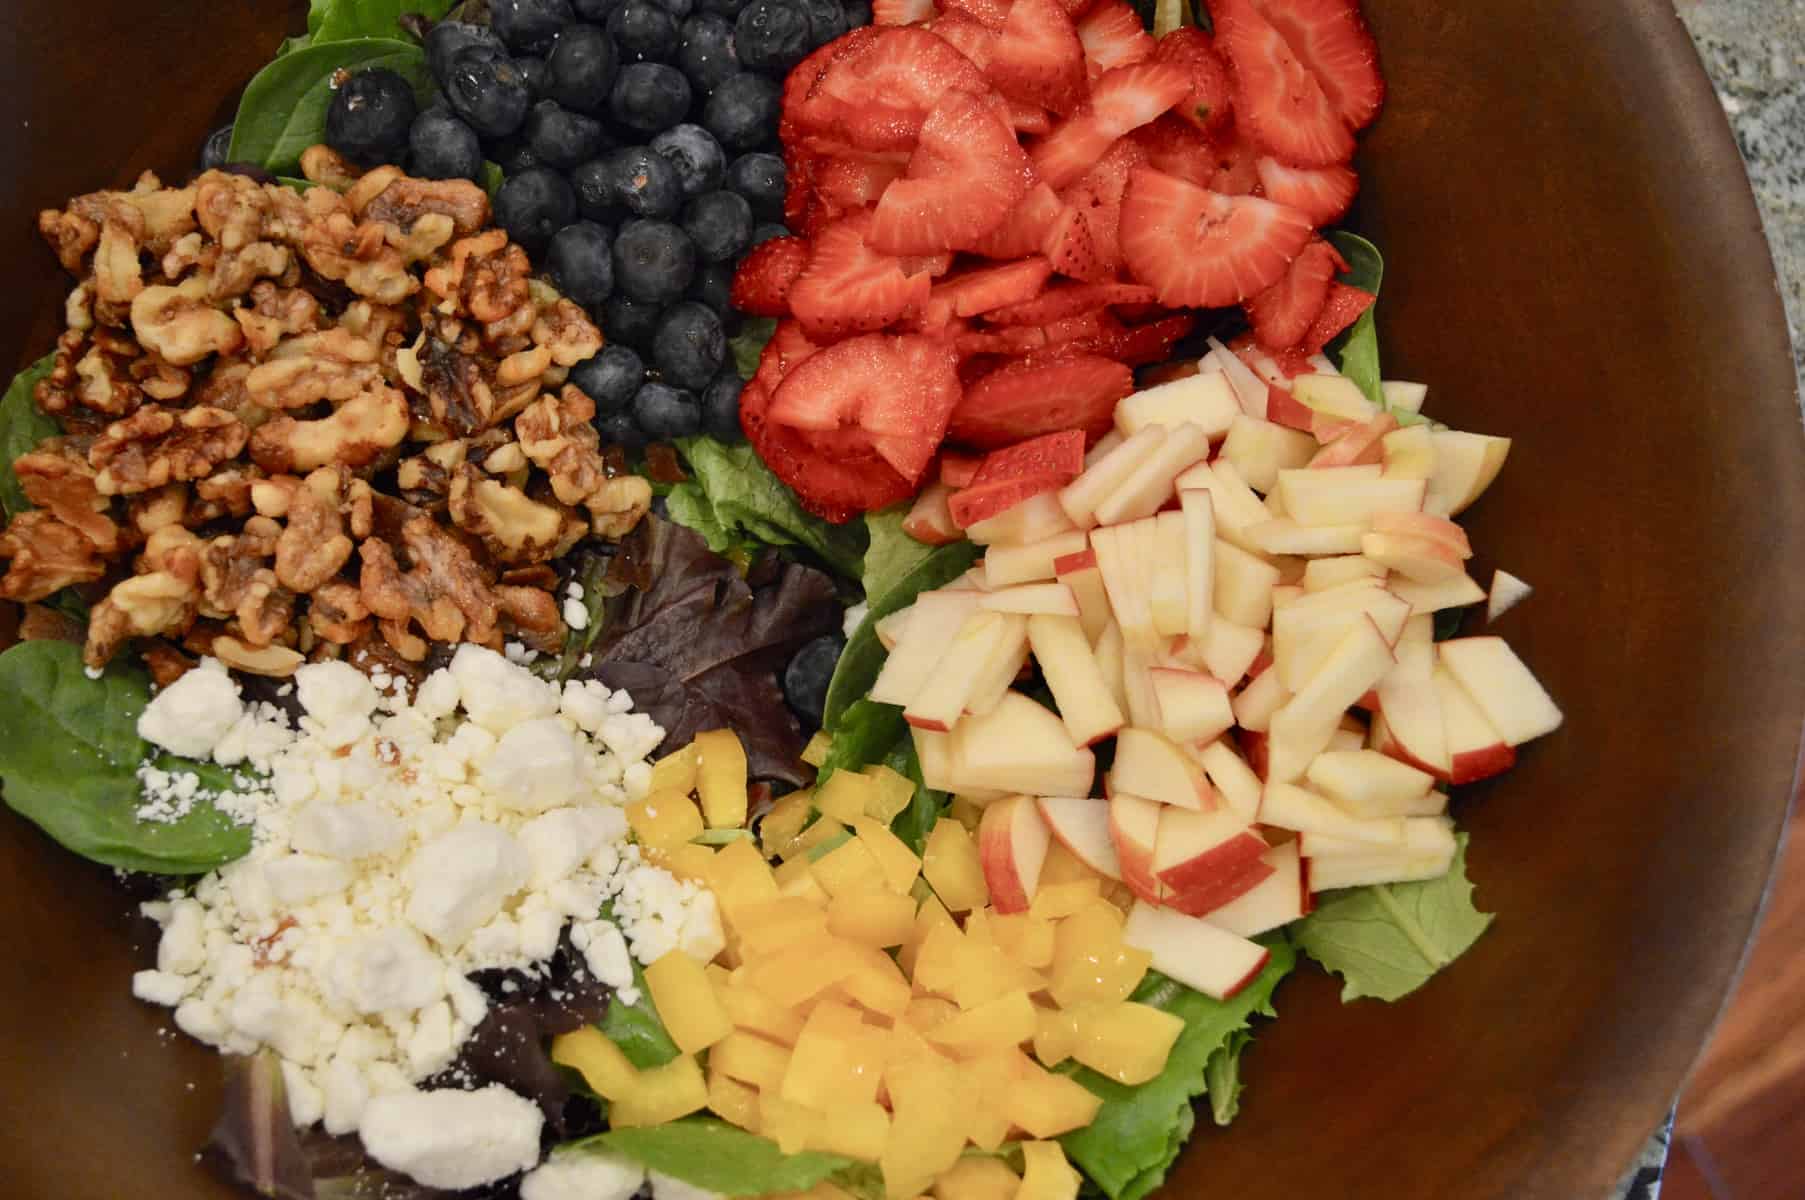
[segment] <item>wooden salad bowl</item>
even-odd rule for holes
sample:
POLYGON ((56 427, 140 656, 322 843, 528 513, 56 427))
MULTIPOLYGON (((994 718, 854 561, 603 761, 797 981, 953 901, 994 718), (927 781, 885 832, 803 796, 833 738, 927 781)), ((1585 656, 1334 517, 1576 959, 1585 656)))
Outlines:
MULTIPOLYGON (((1501 564, 1537 587, 1502 629, 1567 711, 1566 727, 1527 750, 1516 770, 1460 798, 1480 907, 1501 915, 1470 955, 1404 1002, 1340 1004, 1337 982, 1309 967, 1277 993, 1283 1020, 1260 1030, 1244 1063, 1242 1116, 1229 1130, 1201 1127, 1167 1194, 1565 1200, 1601 1198, 1669 1107, 1729 991, 1760 908, 1793 789, 1805 706, 1805 620, 1793 584, 1805 575, 1805 451, 1786 324, 1754 203, 1716 98, 1667 0, 1522 0, 1509 4, 1366 0, 1391 92, 1382 118, 1361 144, 1362 200, 1350 224, 1382 247, 1389 265, 1378 315, 1388 376, 1427 381, 1431 414, 1457 426, 1515 438, 1508 469, 1470 518, 1480 579, 1501 564)), ((114 882, 9 815, 0 821, 0 1023, 0 1194, 75 1199, 234 1195, 192 1161, 216 1113, 219 1072, 211 1052, 173 1033, 168 1012, 132 1000, 128 978, 149 950, 114 882)), ((9 285, 0 291, 0 358, 22 364, 49 348, 67 283, 34 231, 35 211, 153 166, 177 181, 240 87, 302 20, 305 4, 5 2, 0 70, 12 84, 0 155, 7 167, 0 226, 9 285)))

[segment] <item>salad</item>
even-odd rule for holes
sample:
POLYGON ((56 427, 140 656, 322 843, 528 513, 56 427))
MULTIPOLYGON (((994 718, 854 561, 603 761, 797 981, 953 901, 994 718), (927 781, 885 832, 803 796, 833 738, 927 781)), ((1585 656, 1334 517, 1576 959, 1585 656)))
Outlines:
POLYGON ((1562 714, 1503 638, 1476 632, 1530 593, 1502 570, 1482 588, 1457 521, 1503 468, 1510 442, 1431 421, 1425 386, 1382 378, 1375 313, 1384 267, 1377 247, 1337 225, 1356 196, 1355 137, 1383 105, 1378 53, 1353 0, 1161 0, 854 0, 319 0, 185 180, 83 194, 39 217, 46 242, 73 279, 62 337, 0 399, 0 598, 20 606, 20 640, 0 655, 0 795, 62 846, 122 873, 161 932, 132 993, 224 1056, 228 1101, 205 1157, 259 1195, 810 1196, 820 1200, 1140 1199, 1158 1188, 1203 1115, 1228 1126, 1241 1102, 1241 1055, 1305 958, 1344 978, 1343 999, 1397 1000, 1449 966, 1483 934, 1451 789, 1501 773, 1562 714))

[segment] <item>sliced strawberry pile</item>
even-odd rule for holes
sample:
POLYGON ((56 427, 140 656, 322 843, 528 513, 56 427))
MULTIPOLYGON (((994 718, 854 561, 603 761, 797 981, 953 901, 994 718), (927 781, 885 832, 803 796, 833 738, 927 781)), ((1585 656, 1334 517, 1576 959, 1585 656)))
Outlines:
POLYGON ((1252 329, 1237 351, 1270 372, 1276 411, 1288 411, 1287 369, 1300 366, 1363 312, 1372 297, 1335 280, 1345 263, 1315 231, 1340 219, 1357 194, 1353 134, 1375 117, 1385 89, 1357 0, 1209 0, 1216 33, 1184 27, 1156 42, 1126 0, 873 0, 873 23, 815 50, 784 80, 780 125, 787 171, 786 222, 802 236, 770 240, 745 258, 734 277, 733 300, 745 312, 783 318, 742 401, 743 425, 761 455, 813 510, 837 520, 908 497, 938 469, 954 518, 987 512, 1061 476, 1110 425, 1114 404, 1134 387, 1134 368, 1164 362, 1198 323, 1194 309, 1244 306, 1252 329), (942 440, 990 453, 988 478, 948 468, 978 461, 941 448, 942 440))

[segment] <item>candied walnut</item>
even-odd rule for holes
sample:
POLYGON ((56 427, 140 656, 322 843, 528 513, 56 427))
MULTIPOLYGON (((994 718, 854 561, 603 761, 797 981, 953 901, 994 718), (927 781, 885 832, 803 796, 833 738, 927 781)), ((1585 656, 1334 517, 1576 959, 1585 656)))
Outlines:
POLYGON ((154 353, 143 353, 131 360, 129 372, 146 397, 156 401, 165 402, 181 398, 189 392, 193 376, 189 370, 166 362, 154 353))
POLYGON ((91 612, 83 658, 88 666, 98 668, 110 661, 124 642, 132 637, 150 637, 176 632, 193 620, 200 596, 196 578, 165 571, 154 571, 119 582, 91 612))
POLYGON ((94 543, 80 530, 63 522, 50 512, 33 509, 16 515, 0 535, 0 558, 11 560, 5 575, 0 578, 0 598, 18 601, 39 601, 70 585, 95 581, 105 575, 106 565, 98 556, 94 543))
POLYGON ((231 413, 248 429, 254 429, 274 415, 271 409, 253 400, 245 385, 253 365, 234 358, 222 361, 216 360, 191 390, 191 404, 218 408, 231 413))
POLYGON ((104 221, 94 258, 93 275, 97 298, 103 302, 121 304, 130 302, 143 288, 139 240, 143 231, 143 218, 135 209, 115 205, 104 221))
POLYGON ((602 334, 580 306, 568 299, 560 297, 549 305, 539 308, 531 333, 533 343, 549 351, 552 362, 561 367, 571 367, 590 358, 601 349, 603 342, 602 334))
POLYGON ((360 592, 372 614, 405 630, 409 622, 416 622, 428 638, 441 642, 472 641, 486 643, 495 637, 499 618, 497 603, 470 549, 424 514, 407 519, 401 529, 402 548, 412 565, 404 574, 390 545, 374 536, 361 543, 360 592))
POLYGON ((27 498, 38 508, 48 510, 64 523, 81 531, 101 554, 113 554, 119 547, 119 528, 108 515, 109 501, 96 490, 94 470, 88 462, 82 439, 52 438, 40 443, 35 449, 13 461, 13 471, 27 498))
POLYGON ((127 502, 128 519, 139 534, 147 538, 160 529, 170 526, 181 526, 187 523, 189 504, 188 486, 182 483, 170 483, 161 488, 133 496, 127 502))
POLYGON ((348 400, 330 416, 314 420, 299 420, 284 416, 267 421, 250 435, 250 454, 258 466, 273 474, 307 471, 330 464, 358 467, 371 463, 385 451, 402 443, 410 425, 407 401, 401 391, 377 385, 348 400))
POLYGON ((595 412, 593 401, 577 387, 567 384, 557 396, 543 395, 524 410, 516 419, 513 427, 524 455, 550 477, 554 495, 564 504, 582 504, 607 482, 607 470, 599 452, 599 435, 591 422, 595 412))
POLYGON ((488 474, 503 477, 522 477, 509 480, 519 487, 524 481, 523 473, 528 470, 528 461, 523 450, 517 442, 510 441, 481 456, 480 466, 488 474))
POLYGON ((387 245, 383 226, 374 222, 356 223, 347 211, 335 211, 309 222, 302 236, 300 250, 308 265, 326 279, 343 282, 352 292, 381 304, 397 304, 418 289, 418 282, 407 270, 399 251, 387 245))
MULTIPOLYGON (((276 576, 284 586, 301 593, 310 593, 335 576, 349 559, 354 547, 352 539, 346 534, 338 500, 338 472, 330 468, 323 468, 310 475, 303 485, 293 491, 288 507, 287 524, 276 544, 276 576), (314 481, 323 477, 321 486, 314 481)), ((355 482, 365 490, 367 507, 367 483, 355 482)))
POLYGON ((550 348, 537 346, 514 353, 503 359, 496 369, 495 380, 497 386, 510 388, 529 383, 536 383, 551 364, 551 352, 550 348))
POLYGON ((33 603, 22 606, 17 634, 19 641, 60 641, 79 645, 83 644, 85 633, 81 623, 68 615, 45 605, 33 603))
POLYGON ((161 269, 166 278, 173 282, 179 281, 188 271, 212 259, 217 253, 199 232, 191 232, 176 239, 161 260, 161 269))
POLYGON ((250 496, 252 506, 259 515, 272 518, 282 518, 287 516, 293 495, 302 482, 298 476, 282 474, 271 477, 254 480, 251 485, 250 496))
POLYGON ((192 532, 181 526, 164 526, 153 532, 146 540, 138 565, 140 570, 166 572, 190 579, 199 579, 203 571, 206 543, 192 532))
POLYGON ((214 638, 211 647, 212 654, 228 667, 255 675, 281 678, 291 676, 305 661, 304 655, 291 648, 278 645, 250 646, 236 637, 222 635, 214 638))
POLYGON ((310 627, 320 640, 340 645, 348 645, 363 637, 368 629, 370 612, 357 585, 341 580, 333 580, 322 585, 309 594, 307 616, 310 627))
POLYGON ((515 636, 530 647, 543 653, 555 653, 563 648, 565 629, 557 602, 549 592, 533 587, 502 584, 494 589, 506 625, 515 636))
POLYGON ((230 413, 203 405, 177 413, 156 405, 146 405, 127 419, 110 424, 90 449, 89 460, 96 470, 96 488, 102 495, 130 495, 161 487, 170 482, 195 480, 209 476, 217 465, 237 456, 246 445, 247 431, 230 413))
POLYGON ((123 416, 135 408, 142 402, 142 390, 123 376, 130 372, 118 354, 110 354, 96 343, 75 363, 74 372, 77 382, 75 393, 80 403, 93 411, 111 416, 123 416))
POLYGON ((495 395, 478 359, 445 342, 432 337, 427 342, 419 363, 424 394, 428 405, 427 414, 432 422, 455 436, 466 436, 490 425, 497 408, 495 395))
POLYGON ((309 147, 300 154, 299 163, 303 177, 311 181, 342 192, 352 187, 363 174, 363 169, 350 162, 324 143, 318 143, 309 147))
POLYGON ((141 655, 156 687, 162 689, 174 683, 190 670, 198 666, 197 662, 166 641, 157 638, 144 646, 141 655))
POLYGON ((252 356, 260 358, 267 354, 285 337, 314 332, 319 328, 320 308, 318 300, 305 290, 297 288, 280 288, 270 281, 256 283, 250 290, 251 305, 232 309, 232 315, 243 331, 245 347, 252 356))
POLYGON ((248 396, 262 406, 279 409, 299 409, 324 400, 340 405, 381 382, 378 343, 358 337, 341 326, 288 339, 276 347, 269 360, 253 367, 243 381, 248 396))
POLYGON ((257 517, 242 534, 217 536, 206 542, 201 550, 200 567, 203 601, 200 614, 214 619, 232 616, 254 583, 260 579, 273 587, 277 580, 267 566, 280 533, 271 521, 257 517))
POLYGON ((362 217, 410 230, 423 214, 434 214, 450 217, 455 236, 467 237, 478 232, 490 221, 490 207, 487 195, 477 184, 464 179, 432 180, 402 176, 391 180, 361 211, 362 217))
POLYGON ((455 524, 480 539, 491 556, 500 563, 543 562, 560 554, 582 536, 582 525, 556 506, 539 503, 520 490, 483 475, 468 462, 452 474, 447 510, 455 524))
POLYGON ((69 211, 44 210, 39 213, 38 226, 40 233, 50 245, 64 269, 75 276, 83 274, 85 257, 98 243, 102 226, 99 220, 77 213, 72 207, 69 211))
POLYGON ((139 236, 145 249, 154 256, 164 255, 179 241, 189 235, 196 227, 195 203, 196 189, 192 186, 176 189, 162 187, 154 174, 146 172, 132 191, 120 195, 120 201, 136 210, 142 222, 139 236))
POLYGON ((194 489, 196 496, 220 514, 240 518, 247 516, 252 511, 251 489, 260 477, 260 473, 253 465, 225 467, 211 476, 196 483, 194 489))
POLYGON ((267 218, 271 215, 273 200, 270 191, 289 189, 268 189, 246 176, 211 169, 200 176, 194 184, 194 207, 201 229, 225 251, 236 251, 264 237, 267 218))
POLYGON ((248 293, 259 279, 279 279, 288 272, 292 257, 286 247, 262 240, 236 251, 224 252, 217 257, 207 281, 207 299, 216 302, 234 299, 248 293))
POLYGON ((170 363, 179 366, 191 365, 213 354, 227 355, 237 350, 244 339, 237 322, 228 314, 186 294, 176 287, 158 285, 144 288, 131 303, 132 326, 141 343, 170 363))
POLYGON ((369 217, 366 211, 372 201, 397 180, 403 177, 403 173, 399 167, 391 164, 383 164, 363 174, 345 194, 346 207, 361 221, 368 219, 382 219, 369 217))
POLYGON ((65 299, 64 308, 65 325, 68 329, 83 332, 90 330, 94 323, 92 302, 94 298, 88 284, 82 283, 73 288, 65 299))
POLYGON ((35 385, 33 395, 37 407, 45 413, 60 416, 70 414, 79 406, 77 364, 88 343, 85 332, 71 329, 58 336, 51 369, 48 374, 35 385))
POLYGON ((591 516, 591 528, 598 536, 617 540, 624 537, 634 529, 651 508, 652 492, 650 482, 640 476, 624 475, 609 479, 584 502, 591 516))

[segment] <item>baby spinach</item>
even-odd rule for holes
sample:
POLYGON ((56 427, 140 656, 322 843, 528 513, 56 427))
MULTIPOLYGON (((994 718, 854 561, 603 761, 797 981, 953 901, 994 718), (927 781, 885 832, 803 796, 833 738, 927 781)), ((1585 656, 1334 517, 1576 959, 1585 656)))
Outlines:
MULTIPOLYGON (((1329 343, 1327 350, 1342 373, 1359 386, 1368 399, 1382 408, 1386 407, 1381 384, 1379 352, 1374 306, 1368 307, 1354 323, 1329 343)), ((1335 230, 1328 233, 1327 238, 1348 264, 1349 269, 1339 277, 1339 282, 1378 295, 1383 279, 1383 259, 1377 248, 1366 239, 1345 231, 1335 230)))
POLYGON ((785 1154, 776 1143, 711 1117, 691 1117, 659 1125, 616 1129, 568 1144, 559 1154, 583 1153, 587 1148, 618 1153, 652 1170, 709 1192, 732 1196, 753 1196, 804 1191, 855 1164, 853 1160, 838 1155, 816 1152, 785 1154))
MULTIPOLYGON (((172 823, 139 821, 140 787, 135 772, 151 748, 136 732, 136 721, 149 699, 149 678, 139 669, 115 665, 97 680, 85 676, 79 647, 59 641, 28 641, 0 654, 0 772, 5 802, 67 848, 94 861, 121 869, 174 875, 202 873, 239 858, 250 849, 251 834, 204 800, 172 823)), ((160 765, 202 773, 203 784, 217 788, 226 782, 222 772, 183 760, 167 759, 160 765)))
POLYGON ((54 354, 47 354, 17 374, 0 399, 0 510, 9 518, 31 507, 11 469, 14 461, 34 448, 43 439, 60 435, 61 430, 53 420, 37 408, 33 396, 35 385, 49 374, 54 363, 54 354))
POLYGON ((929 832, 946 807, 948 795, 925 786, 911 736, 898 707, 860 698, 847 709, 817 775, 818 783, 837 770, 858 770, 875 763, 886 766, 914 782, 915 791, 910 803, 891 822, 892 831, 919 854, 929 832))
POLYGON ((934 552, 935 546, 917 540, 904 531, 902 524, 911 506, 906 503, 866 515, 865 524, 869 534, 869 541, 859 573, 868 598, 885 596, 911 571, 934 552))
POLYGON ((395 37, 355 37, 331 42, 313 41, 307 46, 282 55, 261 69, 246 88, 235 118, 228 160, 258 164, 279 175, 298 176, 300 152, 324 140, 326 114, 340 72, 382 67, 396 71, 412 85, 422 106, 430 100, 434 89, 422 47, 395 37))

